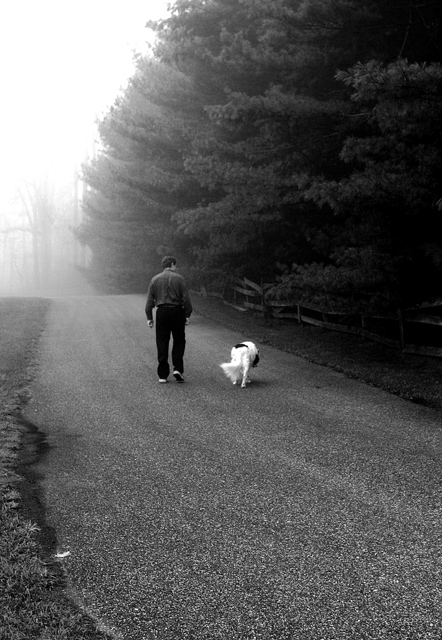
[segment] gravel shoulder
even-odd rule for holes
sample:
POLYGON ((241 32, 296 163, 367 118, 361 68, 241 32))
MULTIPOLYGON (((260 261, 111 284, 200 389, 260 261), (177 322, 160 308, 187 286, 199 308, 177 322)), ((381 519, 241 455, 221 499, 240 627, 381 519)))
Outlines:
POLYGON ((194 312, 243 334, 243 339, 256 341, 262 350, 265 344, 296 355, 311 362, 331 368, 342 373, 351 378, 356 379, 408 400, 437 410, 442 411, 442 363, 440 359, 401 353, 389 347, 354 336, 310 326, 301 326, 295 322, 273 320, 269 323, 258 313, 250 311, 240 312, 218 300, 213 298, 204 298, 193 293, 192 298, 194 312))

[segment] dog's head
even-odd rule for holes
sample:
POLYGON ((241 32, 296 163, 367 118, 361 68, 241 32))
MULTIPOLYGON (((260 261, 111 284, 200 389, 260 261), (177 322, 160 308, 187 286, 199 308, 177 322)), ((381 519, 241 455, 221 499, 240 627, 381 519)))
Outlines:
POLYGON ((257 352, 255 356, 254 360, 252 364, 252 368, 257 367, 258 364, 260 359, 259 354, 259 350, 257 350, 257 352))

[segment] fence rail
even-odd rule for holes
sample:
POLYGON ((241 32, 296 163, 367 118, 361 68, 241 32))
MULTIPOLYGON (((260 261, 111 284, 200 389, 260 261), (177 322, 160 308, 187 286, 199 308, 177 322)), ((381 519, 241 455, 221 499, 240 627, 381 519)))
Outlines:
POLYGON ((442 358, 442 304, 431 307, 398 311, 397 317, 367 316, 333 313, 302 305, 289 300, 269 301, 264 299, 264 292, 261 286, 247 279, 238 279, 223 293, 207 291, 203 287, 195 293, 204 297, 214 297, 241 312, 249 310, 260 311, 265 317, 291 321, 295 319, 300 325, 309 324, 329 330, 358 335, 365 339, 381 343, 409 354, 415 354, 442 358))

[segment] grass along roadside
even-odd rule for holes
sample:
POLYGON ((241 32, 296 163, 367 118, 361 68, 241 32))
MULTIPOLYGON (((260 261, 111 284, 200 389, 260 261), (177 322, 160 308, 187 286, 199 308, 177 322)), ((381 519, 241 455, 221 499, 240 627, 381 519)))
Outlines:
POLYGON ((258 343, 263 357, 261 366, 265 367, 265 344, 293 354, 311 362, 331 368, 349 377, 379 388, 413 402, 442 411, 442 359, 401 353, 389 347, 350 334, 346 334, 310 326, 301 326, 294 321, 265 321, 260 313, 251 311, 239 312, 214 298, 204 298, 192 293, 192 300, 195 312, 224 325, 239 333, 240 340, 252 340, 258 343))
MULTIPOLYGON (((29 384, 34 374, 35 356, 50 301, 44 299, 0 298, 0 640, 105 640, 109 636, 97 629, 95 622, 82 612, 65 594, 63 575, 61 567, 43 541, 41 528, 29 517, 29 513, 36 515, 36 507, 28 502, 29 488, 20 471, 24 448, 28 457, 37 440, 21 417, 21 409, 29 398, 29 384)), ((37 519, 43 521, 41 510, 37 519)))

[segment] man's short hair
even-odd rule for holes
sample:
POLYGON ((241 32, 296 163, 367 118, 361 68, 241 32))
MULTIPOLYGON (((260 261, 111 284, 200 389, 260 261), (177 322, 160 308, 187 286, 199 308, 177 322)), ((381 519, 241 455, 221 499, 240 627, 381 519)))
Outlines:
POLYGON ((162 265, 163 269, 168 268, 169 268, 177 262, 175 257, 171 256, 165 256, 162 260, 162 265))

